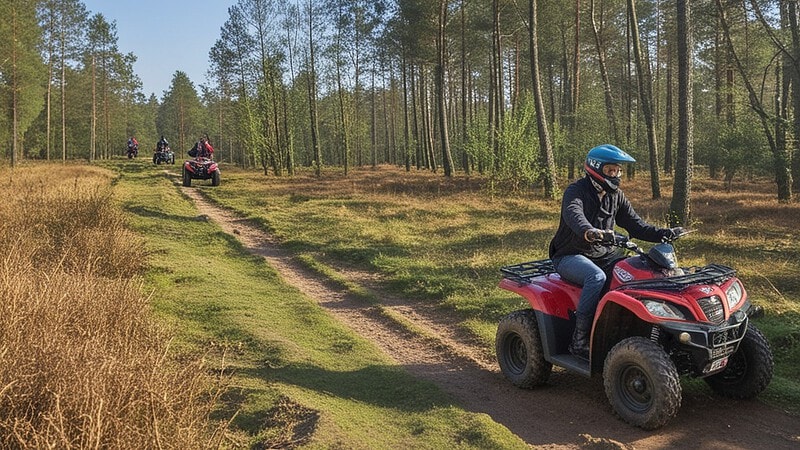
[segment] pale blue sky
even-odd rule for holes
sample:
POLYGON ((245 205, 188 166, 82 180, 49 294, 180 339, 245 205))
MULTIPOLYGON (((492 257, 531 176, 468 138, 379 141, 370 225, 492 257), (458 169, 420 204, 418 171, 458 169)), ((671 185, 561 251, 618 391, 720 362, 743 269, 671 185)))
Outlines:
POLYGON ((220 35, 220 29, 228 17, 227 10, 237 0, 82 0, 89 14, 102 13, 108 22, 116 21, 119 49, 122 54, 133 53, 138 57, 133 69, 143 82, 143 92, 148 98, 152 92, 160 100, 170 85, 174 73, 178 70, 185 71, 195 86, 206 83, 206 75, 209 51, 220 35))

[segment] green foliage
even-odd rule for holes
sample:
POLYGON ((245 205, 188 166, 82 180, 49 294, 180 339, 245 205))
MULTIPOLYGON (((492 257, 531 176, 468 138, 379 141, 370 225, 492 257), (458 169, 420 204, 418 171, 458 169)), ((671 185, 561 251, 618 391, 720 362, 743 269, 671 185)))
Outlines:
POLYGON ((194 85, 185 72, 175 71, 170 87, 165 93, 158 111, 157 127, 161 134, 172 135, 169 131, 173 131, 175 138, 170 140, 175 147, 176 154, 180 154, 192 147, 194 143, 208 132, 206 117, 206 110, 204 109, 194 85))
POLYGON ((538 136, 536 124, 535 109, 531 97, 522 102, 518 111, 514 114, 507 114, 501 131, 498 135, 498 142, 500 155, 497 170, 493 175, 498 182, 508 185, 512 190, 517 191, 530 187, 537 179, 542 169, 538 155, 538 136))
POLYGON ((43 103, 43 87, 46 76, 40 56, 36 50, 41 38, 41 31, 36 25, 36 2, 29 0, 17 0, 10 2, 3 2, 0 6, 0 15, 4 18, 0 27, 0 66, 0 103, 2 110, 0 117, 0 143, 3 143, 3 150, 14 160, 21 155, 20 150, 24 134, 38 115, 43 103))
POLYGON ((696 162, 700 164, 704 164, 711 168, 713 173, 718 169, 724 171, 724 178, 729 186, 734 178, 739 177, 768 174, 771 170, 772 157, 759 120, 751 115, 737 121, 731 125, 711 120, 708 125, 703 124, 709 132, 702 135, 702 139, 697 143, 696 162))

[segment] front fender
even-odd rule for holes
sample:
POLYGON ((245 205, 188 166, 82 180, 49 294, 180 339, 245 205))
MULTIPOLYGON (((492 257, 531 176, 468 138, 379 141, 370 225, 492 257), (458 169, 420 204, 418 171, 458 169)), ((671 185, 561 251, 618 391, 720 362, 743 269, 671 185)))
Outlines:
POLYGON ((620 291, 610 291, 603 297, 598 305, 596 316, 598 316, 611 304, 616 304, 628 310, 641 320, 649 323, 662 322, 668 320, 662 317, 655 316, 650 313, 641 301, 620 291))

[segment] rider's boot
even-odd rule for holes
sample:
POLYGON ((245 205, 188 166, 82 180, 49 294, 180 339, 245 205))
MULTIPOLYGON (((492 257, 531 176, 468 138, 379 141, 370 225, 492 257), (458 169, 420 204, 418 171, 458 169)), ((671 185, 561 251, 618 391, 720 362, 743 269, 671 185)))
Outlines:
POLYGON ((571 342, 568 349, 570 353, 577 357, 589 360, 589 340, 591 331, 592 319, 593 317, 581 314, 576 314, 576 323, 571 342))

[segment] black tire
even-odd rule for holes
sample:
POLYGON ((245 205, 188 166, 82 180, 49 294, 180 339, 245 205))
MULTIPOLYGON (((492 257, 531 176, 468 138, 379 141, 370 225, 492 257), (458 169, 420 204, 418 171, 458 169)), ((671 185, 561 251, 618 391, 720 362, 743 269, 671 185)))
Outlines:
POLYGON ((182 174, 182 178, 183 186, 186 187, 190 187, 191 185, 191 175, 184 167, 182 174))
POLYGON ((552 370, 552 364, 545 360, 538 325, 534 310, 528 309, 513 312, 502 319, 498 326, 496 337, 496 355, 502 374, 516 386, 523 388, 532 388, 546 383, 552 370))
POLYGON ((174 156, 175 155, 171 156, 170 160, 170 164, 174 165, 175 164, 175 160, 174 156))
POLYGON ((157 164, 159 163, 158 160, 157 156, 153 156, 153 164, 157 164))
POLYGON ((748 399, 756 396, 766 389, 772 378, 774 366, 773 355, 768 342, 764 335, 750 322, 744 337, 740 343, 737 351, 730 356, 726 367, 723 371, 705 378, 706 383, 718 394, 726 397, 738 399, 748 399))
POLYGON ((217 170, 213 172, 211 180, 212 180, 212 186, 219 186, 221 181, 221 176, 219 170, 217 170))
POLYGON ((654 342, 642 337, 631 337, 620 342, 612 348, 605 359, 603 376, 606 394, 615 413, 626 422, 646 430, 652 430, 661 427, 676 415, 681 403, 682 395, 679 376, 673 363, 663 349, 654 342))

